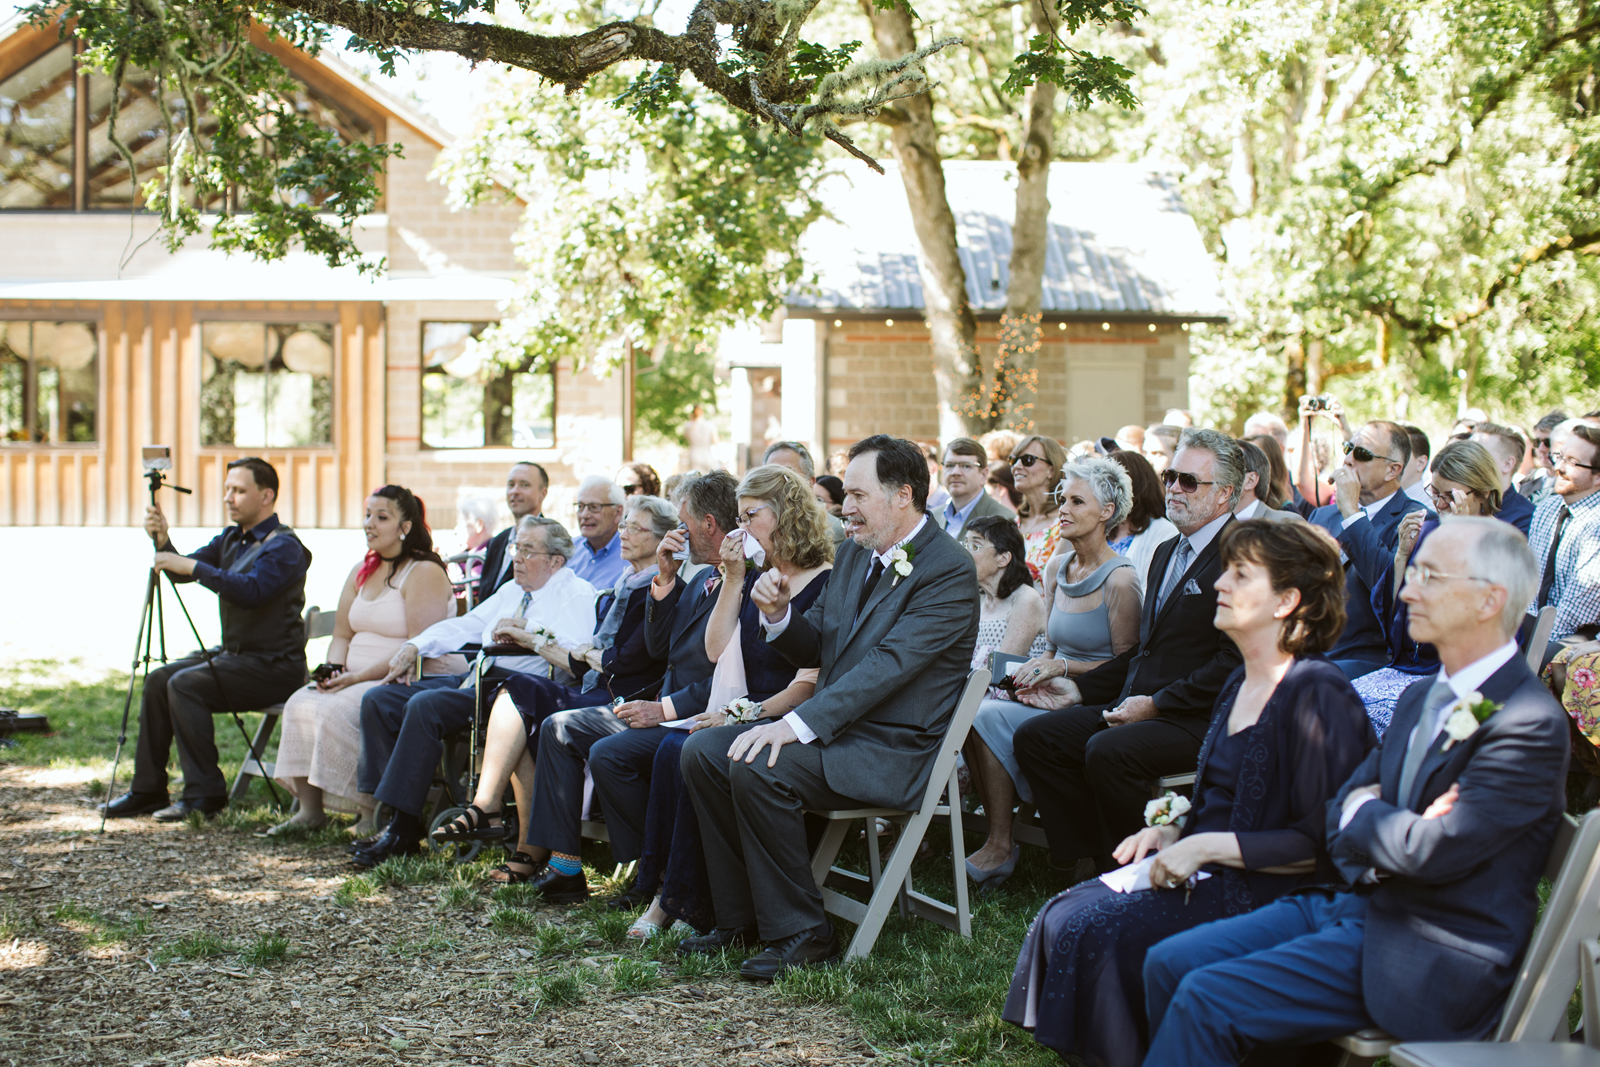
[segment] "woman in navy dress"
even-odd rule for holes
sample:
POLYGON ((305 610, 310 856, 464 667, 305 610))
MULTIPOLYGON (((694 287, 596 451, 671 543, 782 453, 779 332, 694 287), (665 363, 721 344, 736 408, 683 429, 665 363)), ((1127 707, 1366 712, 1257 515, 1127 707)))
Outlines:
POLYGON ((1123 865, 1149 861, 1147 889, 1120 893, 1097 878, 1058 895, 1039 912, 1025 940, 1003 1013, 1006 1020, 1031 1030, 1040 1043, 1094 1067, 1138 1067, 1148 1046, 1142 975, 1145 953, 1158 941, 1206 922, 1253 910, 1296 888, 1335 877, 1324 848, 1325 806, 1377 741, 1361 704, 1343 673, 1322 655, 1344 629, 1344 577, 1336 543, 1309 524, 1250 520, 1223 529, 1216 626, 1236 641, 1245 661, 1224 686, 1199 757, 1194 805, 1184 826, 1154 825, 1124 840, 1114 854, 1123 865))
MULTIPOLYGON (((833 545, 825 515, 805 481, 787 467, 765 465, 748 472, 738 487, 739 530, 727 536, 722 549, 723 584, 706 629, 707 656, 717 664, 707 711, 696 718, 693 730, 724 724, 724 706, 740 696, 761 705, 761 719, 779 718, 808 698, 814 690, 817 670, 798 670, 769 645, 750 594, 763 563, 789 577, 792 610, 803 613, 823 594, 832 567, 833 545), (761 558, 756 566, 746 566, 752 554, 761 558), (761 550, 747 549, 747 540, 761 550)), ((680 770, 681 751, 691 729, 669 730, 654 755, 642 853, 637 884, 657 895, 629 932, 634 938, 651 938, 679 919, 703 934, 716 926, 697 818, 680 770)))

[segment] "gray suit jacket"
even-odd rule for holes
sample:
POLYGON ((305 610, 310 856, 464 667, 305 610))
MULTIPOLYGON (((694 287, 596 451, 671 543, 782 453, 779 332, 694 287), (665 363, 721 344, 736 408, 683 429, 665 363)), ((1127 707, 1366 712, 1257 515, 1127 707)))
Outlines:
POLYGON ((804 616, 793 616, 772 646, 798 668, 821 668, 814 695, 795 711, 817 736, 826 784, 836 792, 869 805, 909 809, 920 802, 935 755, 963 689, 976 643, 979 618, 978 589, 971 555, 930 520, 911 543, 915 548, 911 574, 898 579, 893 569, 884 574, 857 618, 856 606, 870 568, 872 554, 850 540, 841 547, 828 588, 804 616))
POLYGON ((960 526, 954 528, 946 527, 946 532, 951 536, 959 539, 963 532, 965 525, 975 519, 990 516, 996 516, 1011 520, 1016 518, 1015 512, 995 499, 987 492, 980 492, 979 499, 964 523, 960 526))

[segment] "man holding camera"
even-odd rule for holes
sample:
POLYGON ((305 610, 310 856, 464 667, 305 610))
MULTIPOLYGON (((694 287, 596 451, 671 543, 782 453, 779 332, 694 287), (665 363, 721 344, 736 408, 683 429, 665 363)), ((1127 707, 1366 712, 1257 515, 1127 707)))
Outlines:
POLYGON ((275 469, 263 459, 248 456, 228 464, 223 501, 233 524, 202 549, 190 555, 179 554, 170 541, 167 521, 159 506, 148 507, 144 528, 157 547, 153 566, 176 582, 196 581, 219 596, 222 638, 220 648, 192 654, 148 673, 142 694, 134 776, 130 791, 103 806, 107 817, 122 817, 153 813, 157 821, 182 821, 194 810, 210 817, 227 805, 226 781, 219 767, 212 716, 279 703, 305 682, 304 587, 311 556, 288 526, 281 525, 274 511, 279 482, 275 469), (169 805, 166 765, 175 739, 184 776, 182 796, 169 805))

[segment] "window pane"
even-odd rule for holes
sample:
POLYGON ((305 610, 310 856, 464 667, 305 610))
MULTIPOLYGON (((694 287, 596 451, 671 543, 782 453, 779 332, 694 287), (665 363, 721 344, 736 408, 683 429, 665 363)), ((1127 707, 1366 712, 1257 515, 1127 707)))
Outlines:
POLYGON ((515 414, 513 444, 520 448, 552 448, 555 443, 554 423, 555 405, 553 373, 518 373, 513 380, 515 414))
POLYGON ((468 341, 482 333, 489 324, 485 322, 431 322, 423 324, 422 363, 423 444, 438 448, 482 447, 486 443, 484 414, 485 388, 480 378, 480 361, 476 353, 469 351, 468 341))
POLYGON ((26 442, 28 438, 26 411, 26 382, 31 344, 30 336, 31 322, 0 322, 0 440, 26 442))
POLYGON ((96 440, 98 339, 95 325, 83 322, 33 323, 33 355, 36 378, 35 440, 46 443, 91 443, 96 440))
POLYGON ((206 323, 202 329, 202 445, 262 448, 288 448, 331 444, 333 407, 332 381, 333 365, 332 326, 325 324, 206 323))
POLYGON ((71 46, 63 43, 0 83, 0 209, 22 209, 73 208, 72 165, 72 130, 75 90, 71 46))
MULTIPOLYGON (((154 75, 131 67, 125 71, 120 94, 115 94, 114 80, 101 74, 89 77, 88 187, 87 202, 90 208, 127 208, 132 204, 144 205, 140 186, 158 176, 156 169, 166 164, 166 136, 161 101, 154 75), (136 180, 130 181, 126 161, 112 144, 108 133, 115 95, 117 136, 128 146, 137 166, 136 180)), ((175 129, 187 123, 188 108, 181 93, 171 81, 163 97, 175 129)), ((202 140, 207 141, 218 125, 215 118, 206 112, 202 103, 198 126, 202 140)), ((218 208, 220 200, 205 206, 218 208)))

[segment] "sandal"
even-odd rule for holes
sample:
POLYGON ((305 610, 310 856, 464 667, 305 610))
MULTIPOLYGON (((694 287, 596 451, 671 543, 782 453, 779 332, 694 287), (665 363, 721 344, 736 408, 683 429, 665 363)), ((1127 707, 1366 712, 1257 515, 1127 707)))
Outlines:
POLYGON ((434 830, 430 837, 436 842, 472 840, 495 841, 505 836, 500 811, 486 812, 474 804, 469 803, 464 811, 450 822, 434 830))
POLYGON ((510 885, 526 883, 538 875, 545 865, 544 861, 537 860, 530 854, 519 850, 505 862, 494 868, 490 873, 490 880, 498 885, 510 885), (516 868, 527 868, 522 871, 516 868))

